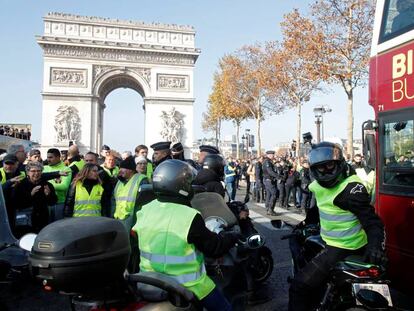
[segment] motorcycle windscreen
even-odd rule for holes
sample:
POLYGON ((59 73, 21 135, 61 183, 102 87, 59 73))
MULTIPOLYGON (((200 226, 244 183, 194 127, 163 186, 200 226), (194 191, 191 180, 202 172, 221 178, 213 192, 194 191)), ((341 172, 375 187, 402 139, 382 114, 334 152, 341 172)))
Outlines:
POLYGON ((0 244, 11 244, 16 242, 17 240, 13 235, 10 228, 7 211, 3 194, 2 187, 0 187, 0 244))
POLYGON ((211 192, 202 192, 204 193, 199 193, 194 196, 191 202, 192 207, 199 211, 204 219, 213 216, 217 216, 223 218, 227 222, 229 227, 236 225, 238 222, 235 216, 231 211, 226 204, 224 200, 219 194, 211 192))

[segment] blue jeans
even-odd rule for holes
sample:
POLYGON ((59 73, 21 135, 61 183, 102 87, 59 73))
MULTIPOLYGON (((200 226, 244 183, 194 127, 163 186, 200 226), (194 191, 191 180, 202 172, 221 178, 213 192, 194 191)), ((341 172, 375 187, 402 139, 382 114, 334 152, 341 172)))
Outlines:
POLYGON ((227 194, 229 195, 230 199, 231 200, 235 200, 236 192, 236 182, 234 181, 230 182, 226 182, 226 186, 227 194))
POLYGON ((204 298, 200 301, 203 307, 209 311, 231 311, 232 309, 231 305, 230 304, 224 296, 218 289, 216 286, 212 292, 211 292, 204 298))

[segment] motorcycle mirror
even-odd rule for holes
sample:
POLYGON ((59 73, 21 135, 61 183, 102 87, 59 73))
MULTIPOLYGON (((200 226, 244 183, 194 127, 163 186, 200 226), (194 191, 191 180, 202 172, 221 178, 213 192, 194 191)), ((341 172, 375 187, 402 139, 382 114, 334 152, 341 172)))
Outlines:
POLYGON ((258 234, 254 234, 256 235, 251 235, 247 240, 247 244, 251 249, 255 249, 259 248, 264 245, 265 241, 264 242, 264 237, 258 234))
POLYGON ((34 244, 37 235, 32 233, 28 233, 21 238, 18 243, 19 247, 27 251, 31 251, 32 248, 34 244))
POLYGON ((276 220, 271 220, 271 224, 274 228, 279 229, 281 229, 283 225, 283 224, 282 220, 278 219, 274 219, 276 220))

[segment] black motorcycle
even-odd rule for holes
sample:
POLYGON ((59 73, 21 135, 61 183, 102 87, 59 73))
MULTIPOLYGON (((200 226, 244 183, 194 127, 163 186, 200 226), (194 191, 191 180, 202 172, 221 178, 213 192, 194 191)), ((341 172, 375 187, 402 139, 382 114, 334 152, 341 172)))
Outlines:
POLYGON ((0 294, 0 310, 7 310, 7 308, 1 301, 10 295, 11 292, 19 291, 25 287, 30 279, 28 256, 29 252, 25 248, 34 240, 35 234, 28 234, 22 237, 20 240, 16 239, 11 231, 8 219, 7 211, 3 195, 2 189, 0 186, 0 294))
MULTIPOLYGON (((248 217, 242 219, 238 219, 239 212, 247 208, 243 202, 233 202, 232 211, 220 195, 216 193, 207 192, 203 192, 195 195, 191 203, 193 208, 197 209, 201 214, 205 220, 206 226, 210 231, 218 233, 222 231, 231 231, 239 233, 242 237, 237 244, 225 255, 220 259, 205 258, 207 273, 219 287, 232 304, 234 310, 243 310, 249 294, 257 292, 262 284, 271 274, 273 270, 273 259, 270 249, 264 246, 264 237, 259 234, 248 217)), ((264 296, 257 299, 251 300, 250 303, 259 303, 267 301, 267 297, 264 296)))
MULTIPOLYGON (((385 277, 385 271, 384 267, 374 265, 364 262, 362 256, 350 256, 338 263, 330 272, 327 285, 322 289, 320 303, 315 309, 319 311, 342 310, 392 310, 392 302, 389 287, 389 282, 385 277)), ((292 254, 293 271, 293 276, 299 271, 317 255, 321 251, 325 248, 325 244, 320 235, 320 229, 318 225, 299 226, 301 225, 292 228, 292 233, 282 236, 281 239, 289 239, 290 250, 292 254)))

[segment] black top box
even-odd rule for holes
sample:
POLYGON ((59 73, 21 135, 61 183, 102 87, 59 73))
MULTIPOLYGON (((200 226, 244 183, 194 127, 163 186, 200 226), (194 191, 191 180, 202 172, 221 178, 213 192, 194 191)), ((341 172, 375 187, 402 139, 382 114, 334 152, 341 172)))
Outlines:
POLYGON ((122 279, 131 252, 128 233, 122 223, 117 220, 104 217, 80 217, 57 221, 44 228, 39 234, 36 239, 29 258, 31 269, 34 276, 42 281, 44 286, 48 286, 55 290, 77 293, 86 293, 94 289, 102 287, 122 279))

